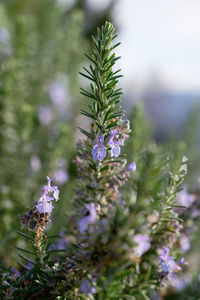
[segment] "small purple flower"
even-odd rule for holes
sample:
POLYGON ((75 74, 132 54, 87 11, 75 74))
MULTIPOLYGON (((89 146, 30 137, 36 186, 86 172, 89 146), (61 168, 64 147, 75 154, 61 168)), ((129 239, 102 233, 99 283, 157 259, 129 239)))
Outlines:
POLYGON ((52 103, 56 106, 62 107, 67 105, 66 104, 67 94, 65 86, 59 83, 55 82, 54 84, 53 82, 49 89, 49 93, 52 103))
POLYGON ((31 170, 34 172, 38 172, 41 168, 41 162, 39 158, 40 157, 38 157, 34 155, 34 156, 31 157, 30 162, 31 170))
POLYGON ((52 121, 53 117, 53 114, 51 108, 47 106, 44 106, 40 108, 39 111, 38 116, 41 124, 45 126, 49 125, 52 121))
POLYGON ((65 237, 64 237, 60 239, 59 239, 56 244, 56 249, 61 250, 65 250, 67 246, 67 241, 65 237))
POLYGON ((50 244, 49 249, 50 250, 55 250, 56 248, 55 244, 50 244))
POLYGON ((151 238, 149 236, 140 234, 138 234, 134 236, 133 241, 138 244, 137 245, 134 249, 135 254, 139 257, 140 257, 147 251, 148 251, 151 246, 151 238))
POLYGON ((21 273, 14 267, 13 266, 13 271, 16 277, 21 277, 21 273))
POLYGON ((58 169, 54 171, 54 177, 57 182, 61 185, 67 182, 69 177, 68 173, 63 169, 58 169))
POLYGON ((181 271, 182 269, 181 265, 186 265, 189 263, 185 262, 185 259, 183 258, 182 257, 179 261, 175 262, 174 257, 170 256, 170 251, 168 247, 164 247, 161 251, 159 258, 161 265, 162 271, 167 274, 168 278, 171 279, 172 279, 172 275, 177 272, 181 271))
POLYGON ((88 279, 84 279, 83 283, 82 283, 80 288, 80 292, 83 293, 88 294, 86 295, 94 294, 96 293, 96 289, 93 287, 88 279))
POLYGON ((164 273, 168 273, 170 274, 174 272, 175 271, 176 263, 174 260, 174 257, 170 256, 170 251, 168 247, 164 247, 161 251, 161 255, 160 253, 159 258, 161 265, 162 270, 164 273))
POLYGON ((192 276, 188 274, 185 274, 185 275, 181 277, 174 273, 172 276, 172 281, 171 283, 174 288, 178 291, 180 291, 184 290, 186 286, 190 284, 192 280, 192 276))
POLYGON ((7 28, 5 27, 0 27, 0 53, 1 53, 6 56, 8 56, 12 54, 12 49, 10 41, 10 34, 7 28))
POLYGON ((47 175, 47 185, 44 185, 43 188, 42 194, 37 203, 36 206, 39 213, 46 213, 51 214, 53 207, 52 202, 55 198, 56 202, 59 198, 59 191, 57 187, 55 186, 51 186, 51 180, 47 175), (53 196, 50 196, 51 195, 53 196))
POLYGON ((188 193, 188 192, 185 187, 183 190, 179 192, 177 200, 179 205, 182 205, 186 207, 187 208, 191 207, 195 200, 195 195, 193 194, 188 193))
POLYGON ((37 209, 39 213, 46 213, 51 214, 52 210, 53 210, 53 206, 51 202, 51 200, 54 200, 53 199, 52 197, 50 201, 49 199, 49 201, 46 200, 42 197, 41 197, 38 202, 38 204, 37 209))
POLYGON ((10 39, 10 34, 6 27, 0 27, 0 42, 5 43, 7 43, 10 39))
POLYGON ((48 194, 49 193, 53 193, 53 196, 57 202, 58 198, 59 200, 59 191, 57 187, 58 186, 51 186, 51 181, 53 180, 49 178, 51 177, 47 176, 47 186, 46 186, 48 194))
POLYGON ((187 235, 182 235, 180 239, 180 246, 182 251, 185 252, 189 250, 191 245, 190 246, 190 241, 189 237, 185 236, 187 235))
POLYGON ((136 163, 134 161, 130 163, 127 168, 128 168, 129 171, 134 172, 136 169, 136 163))
POLYGON ((111 157, 113 157, 117 158, 120 154, 121 149, 120 148, 121 142, 116 140, 115 141, 113 140, 115 136, 117 133, 117 131, 115 130, 111 130, 111 133, 109 139, 108 144, 111 148, 111 157))
POLYGON ((92 154, 94 160, 96 160, 103 161, 106 156, 107 152, 106 153, 106 148, 103 143, 104 142, 104 138, 105 136, 103 133, 102 137, 99 133, 98 136, 98 142, 95 143, 93 147, 92 154))
POLYGON ((94 203, 90 203, 92 204, 86 204, 85 206, 88 211, 89 215, 81 218, 78 222, 78 226, 80 233, 82 233, 89 229, 88 228, 90 224, 94 224, 96 222, 97 218, 97 216, 96 207, 94 203))

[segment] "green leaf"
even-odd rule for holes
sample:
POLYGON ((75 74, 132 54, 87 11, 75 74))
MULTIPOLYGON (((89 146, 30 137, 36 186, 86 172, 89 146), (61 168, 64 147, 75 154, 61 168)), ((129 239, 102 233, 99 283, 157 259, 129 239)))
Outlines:
POLYGON ((38 255, 36 253, 30 250, 24 249, 20 247, 15 246, 16 249, 26 253, 28 253, 34 255, 38 255))
POLYGON ((39 265, 33 261, 25 256, 21 254, 18 254, 19 257, 32 264, 37 265, 39 265))
POLYGON ((81 109, 81 114, 82 114, 94 120, 96 120, 96 117, 93 115, 84 110, 81 109))
POLYGON ((92 81, 95 81, 93 78, 81 72, 79 72, 79 74, 88 79, 92 81))
POLYGON ((55 249, 53 250, 49 250, 45 253, 47 254, 56 253, 62 252, 61 253, 65 252, 66 254, 66 250, 62 249, 55 249))
POLYGON ((91 139, 93 139, 91 134, 85 130, 79 127, 78 127, 82 133, 91 139))
POLYGON ((32 241, 33 243, 34 241, 34 239, 28 235, 20 231, 17 231, 17 233, 23 237, 25 237, 27 239, 32 241))
POLYGON ((26 269, 26 270, 30 271, 30 269, 25 265, 21 262, 17 260, 17 262, 21 267, 26 269))
POLYGON ((86 57, 93 63, 97 66, 97 64, 89 55, 85 54, 86 57))
POLYGON ((148 300, 152 300, 146 295, 145 291, 141 290, 139 290, 139 292, 141 295, 142 297, 143 295, 143 299, 148 300))

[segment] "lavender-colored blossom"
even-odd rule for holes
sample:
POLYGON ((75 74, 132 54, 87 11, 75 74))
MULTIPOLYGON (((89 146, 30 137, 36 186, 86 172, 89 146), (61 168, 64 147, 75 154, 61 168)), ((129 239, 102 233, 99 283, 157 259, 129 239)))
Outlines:
MULTIPOLYGON (((41 229, 43 231, 50 222, 50 217, 53 207, 52 202, 53 200, 57 201, 59 198, 59 191, 57 187, 58 186, 51 186, 51 180, 48 176, 47 179, 47 185, 44 185, 43 188, 42 193, 39 199, 34 203, 34 207, 26 214, 20 215, 21 222, 23 226, 25 225, 27 226, 29 230, 41 229)), ((40 230, 37 232, 38 242, 40 236, 38 235, 42 232, 40 230)))
POLYGON ((49 89, 49 93, 52 103, 56 106, 61 106, 65 105, 67 96, 66 88, 62 84, 55 82, 54 84, 53 82, 49 89))
POLYGON ((199 216, 200 214, 200 210, 196 207, 194 207, 196 206, 192 207, 191 214, 191 216, 193 219, 199 216))
POLYGON ((106 156, 107 152, 106 153, 106 148, 103 143, 104 142, 104 138, 105 136, 103 133, 102 137, 99 133, 98 136, 98 142, 95 143, 93 147, 92 154, 94 160, 96 160, 103 161, 106 156))
POLYGON ((172 278, 172 279, 171 283, 174 288, 178 291, 181 291, 185 289, 187 285, 189 285, 190 284, 192 280, 192 276, 190 274, 186 274, 183 276, 182 277, 178 276, 178 274, 173 273, 172 278))
POLYGON ((5 27, 0 27, 0 42, 4 43, 4 44, 8 42, 10 39, 10 34, 7 28, 5 27))
POLYGON ((65 250, 67 246, 67 242, 66 238, 62 237, 64 238, 59 239, 56 244, 56 248, 59 250, 65 250))
POLYGON ((189 236, 188 238, 186 235, 182 235, 180 239, 180 246, 182 251, 185 252, 189 250, 191 245, 190 242, 189 236))
MULTIPOLYGON (((27 270, 26 274, 27 272, 27 274, 32 270, 34 266, 31 262, 27 262, 26 266, 27 270)), ((31 257, 30 260, 32 260, 31 257)))
POLYGON ((136 163, 134 161, 130 163, 127 168, 128 168, 129 171, 134 172, 136 169, 136 163))
POLYGON ((57 169, 59 170, 55 170, 54 173, 54 177, 57 182, 61 185, 67 182, 69 177, 68 173, 63 169, 57 169))
MULTIPOLYGON (((37 209, 39 213, 46 213, 51 214, 52 210, 53 210, 53 206, 50 200, 49 202, 45 200, 43 199, 45 198, 40 198, 38 202, 38 204, 37 209)), ((53 201, 53 198, 52 199, 53 201)))
POLYGON ((51 186, 51 182, 52 180, 48 175, 47 177, 47 186, 44 186, 47 188, 47 192, 49 193, 53 193, 53 196, 57 202, 58 198, 59 200, 59 188, 58 190, 57 186, 51 186))
POLYGON ((34 172, 38 172, 41 168, 41 162, 39 158, 40 157, 38 157, 34 155, 34 156, 31 157, 30 162, 31 170, 34 172))
POLYGON ((56 250, 56 248, 55 244, 50 244, 49 249, 50 250, 56 250))
POLYGON ((6 56, 6 57, 12 54, 12 49, 10 41, 10 34, 7 28, 5 27, 0 27, 0 53, 6 56))
POLYGON ((13 266, 13 271, 16 277, 21 277, 21 273, 14 267, 13 266))
POLYGON ((121 142, 116 140, 114 140, 114 138, 117 133, 117 131, 115 130, 111 130, 111 133, 109 139, 108 144, 111 148, 111 157, 113 157, 117 158, 120 154, 121 149, 120 148, 121 142))
POLYGON ((159 254, 159 258, 161 265, 162 271, 165 273, 173 273, 175 271, 176 263, 174 260, 174 257, 170 256, 170 251, 168 247, 164 247, 161 251, 160 256, 159 254))
POLYGON ((138 244, 137 245, 134 249, 134 253, 139 257, 140 257, 147 251, 148 251, 151 246, 151 238, 149 236, 140 234, 138 234, 134 236, 133 241, 138 244))
POLYGON ((97 218, 97 216, 96 207, 94 203, 90 203, 92 204, 86 204, 85 206, 89 214, 90 215, 81 218, 78 222, 78 226, 80 233, 81 233, 85 232, 88 228, 90 224, 94 224, 96 222, 97 218))
POLYGON ((55 198, 56 202, 59 198, 59 191, 57 187, 55 186, 51 186, 51 181, 50 177, 47 176, 47 185, 43 186, 43 189, 42 194, 37 203, 37 209, 39 213, 46 213, 51 214, 53 207, 52 202, 55 198), (53 196, 48 196, 51 195, 53 196))
POLYGON ((93 287, 88 279, 84 279, 83 283, 82 283, 80 288, 80 292, 83 293, 88 294, 86 295, 94 294, 96 293, 96 289, 93 287))
POLYGON ((52 109, 51 108, 47 106, 42 106, 44 107, 40 107, 38 114, 39 120, 41 124, 45 126, 49 125, 52 121, 53 117, 52 109))
POLYGON ((179 261, 175 262, 174 257, 170 256, 170 251, 168 247, 164 247, 161 251, 159 258, 161 266, 163 272, 167 275, 168 279, 172 280, 172 278, 173 274, 182 270, 181 264, 182 265, 186 265, 189 263, 185 262, 184 258, 181 258, 179 261))
POLYGON ((182 205, 186 207, 187 208, 191 207, 195 200, 195 195, 193 194, 188 193, 188 192, 185 187, 183 190, 179 192, 177 200, 179 205, 182 205))

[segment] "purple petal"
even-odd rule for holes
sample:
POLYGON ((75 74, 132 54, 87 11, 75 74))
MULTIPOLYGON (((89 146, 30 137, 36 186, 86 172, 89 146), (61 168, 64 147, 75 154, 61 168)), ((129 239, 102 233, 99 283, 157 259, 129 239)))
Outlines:
POLYGON ((103 161, 106 156, 106 150, 102 149, 99 149, 98 152, 97 157, 99 161, 103 161))
POLYGON ((116 159, 120 154, 120 150, 121 152, 120 146, 113 146, 111 149, 111 157, 115 157, 116 159))
POLYGON ((94 160, 97 160, 98 156, 98 149, 94 146, 92 151, 92 155, 94 160), (95 148, 94 149, 94 147, 95 147, 95 148))
POLYGON ((136 163, 134 161, 128 165, 128 169, 129 171, 134 172, 136 169, 136 163))

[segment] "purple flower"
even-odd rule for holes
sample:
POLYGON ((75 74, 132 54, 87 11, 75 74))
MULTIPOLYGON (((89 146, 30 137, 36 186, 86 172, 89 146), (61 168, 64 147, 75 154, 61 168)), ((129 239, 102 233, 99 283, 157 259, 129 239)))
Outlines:
POLYGON ((121 142, 116 140, 115 141, 113 140, 115 136, 117 133, 117 131, 115 130, 111 130, 111 133, 109 139, 108 144, 111 148, 111 157, 113 157, 117 158, 120 154, 121 149, 120 148, 121 142))
POLYGON ((38 204, 37 209, 39 213, 46 213, 51 214, 52 210, 53 210, 53 206, 51 202, 52 199, 53 201, 53 198, 51 198, 48 202, 45 198, 41 197, 38 202, 38 204))
POLYGON ((61 185, 67 182, 69 177, 67 172, 63 169, 57 169, 59 170, 55 170, 54 173, 54 177, 57 182, 61 185))
POLYGON ((180 239, 180 246, 182 251, 185 252, 189 250, 191 245, 190 244, 190 240, 186 235, 182 235, 180 239))
POLYGON ((96 208, 94 203, 90 203, 92 204, 86 204, 85 206, 89 214, 90 215, 81 218, 78 222, 78 226, 80 233, 82 233, 86 231, 88 229, 89 225, 95 223, 97 219, 97 215, 96 208))
POLYGON ((93 287, 88 279, 84 279, 83 283, 82 283, 80 288, 80 292, 83 293, 88 294, 86 295, 94 294, 96 293, 96 289, 93 287))
POLYGON ((129 171, 134 172, 136 169, 136 163, 134 161, 130 163, 127 168, 128 168, 129 171))
POLYGON ((41 168, 41 162, 39 158, 40 157, 38 157, 34 155, 34 156, 31 157, 30 161, 30 165, 33 172, 38 172, 41 168))
POLYGON ((164 247, 161 251, 161 255, 160 253, 159 258, 161 265, 162 271, 165 273, 173 273, 175 271, 176 263, 174 260, 174 257, 170 256, 170 251, 168 247, 164 247))
POLYGON ((98 142, 95 143, 93 147, 92 154, 94 160, 96 160, 103 161, 106 156, 107 152, 106 153, 106 148, 103 143, 104 142, 104 138, 105 136, 103 133, 102 137, 99 133, 98 136, 98 142))
POLYGON ((52 103, 56 106, 66 106, 67 93, 65 88, 62 84, 55 82, 54 84, 53 82, 49 89, 49 93, 52 103))
POLYGON ((140 257, 147 251, 148 251, 151 246, 151 238, 149 236, 140 234, 136 234, 138 235, 135 235, 133 239, 136 244, 137 242, 137 246, 134 249, 135 254, 139 257, 140 257))
POLYGON ((171 279, 174 272, 178 272, 182 270, 182 269, 181 265, 185 264, 186 265, 189 263, 185 262, 184 258, 181 258, 179 261, 175 262, 174 257, 170 256, 170 251, 168 247, 164 247, 161 251, 159 258, 161 265, 162 271, 167 274, 168 278, 171 279))
POLYGON ((192 280, 192 276, 188 274, 183 275, 185 276, 180 277, 176 274, 174 273, 172 276, 172 281, 171 283, 174 288, 178 291, 180 291, 184 290, 187 285, 189 285, 192 280))
POLYGON ((177 202, 178 200, 178 204, 181 205, 185 206, 187 208, 191 207, 195 200, 195 195, 193 194, 188 193, 188 191, 184 188, 183 190, 179 192, 177 202))
POLYGON ((10 34, 8 30, 6 30, 8 29, 4 27, 0 27, 0 42, 5 43, 7 43, 10 39, 10 34))
POLYGON ((46 186, 48 194, 49 193, 53 193, 53 196, 57 202, 58 198, 59 200, 59 191, 57 187, 58 186, 51 186, 51 181, 53 180, 49 178, 51 177, 47 176, 47 186, 46 186))
POLYGON ((44 185, 43 188, 42 194, 38 201, 37 202, 36 206, 39 213, 46 213, 51 214, 53 207, 52 202, 55 198, 56 202, 59 198, 59 191, 57 187, 55 186, 51 186, 51 180, 47 175, 47 185, 44 185))
POLYGON ((56 248, 60 250, 65 250, 67 246, 67 241, 65 237, 64 237, 60 239, 59 239, 56 244, 56 248))
POLYGON ((47 106, 44 106, 39 109, 39 114, 38 112, 39 119, 41 124, 46 126, 50 124, 52 122, 53 116, 51 108, 47 106))
POLYGON ((21 277, 21 273, 14 267, 13 266, 13 271, 16 277, 21 277))
POLYGON ((12 49, 10 41, 10 34, 7 28, 5 27, 0 27, 0 51, 3 55, 7 56, 12 54, 12 49))
POLYGON ((56 248, 55 244, 50 244, 49 249, 50 250, 55 250, 56 248))

